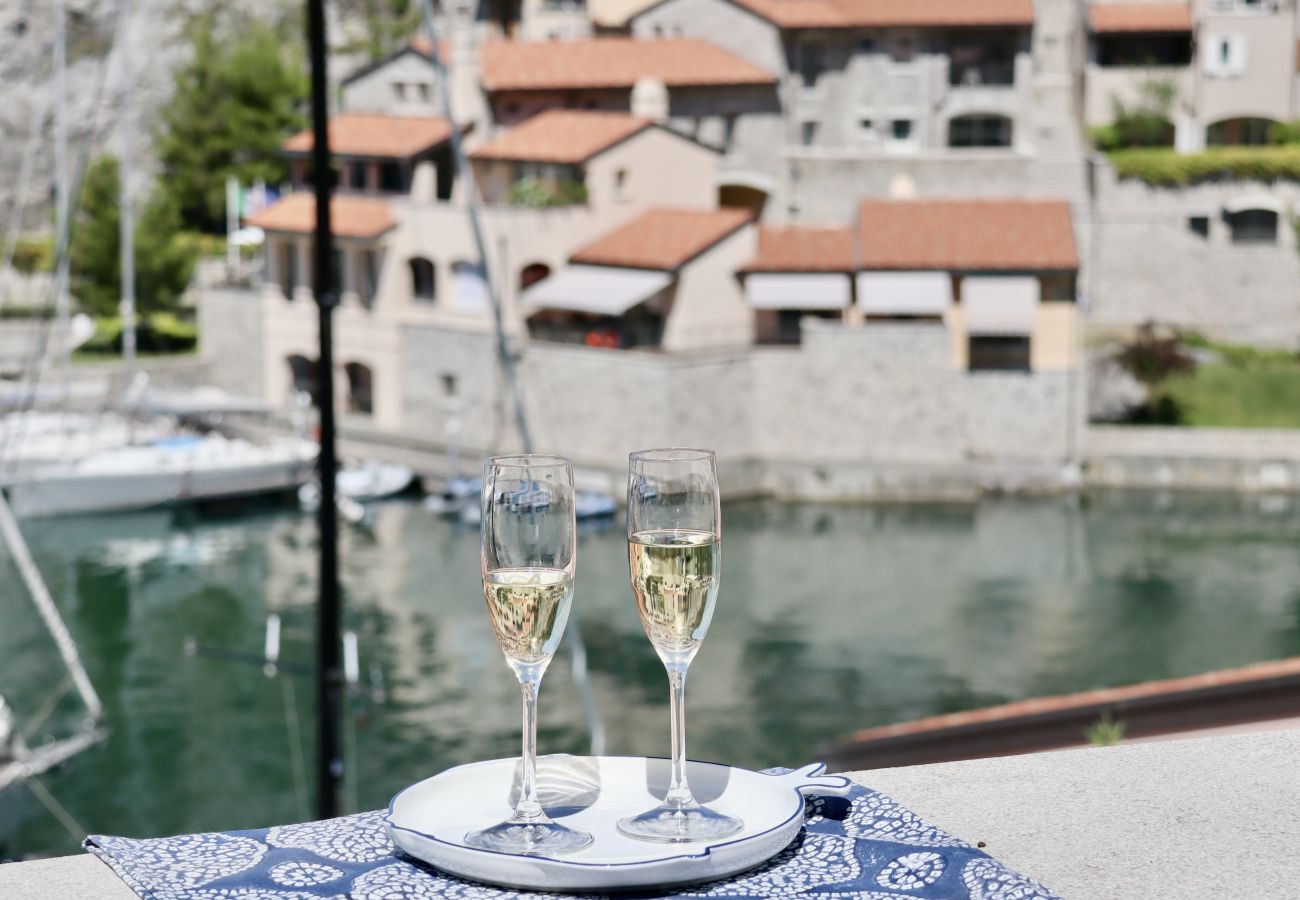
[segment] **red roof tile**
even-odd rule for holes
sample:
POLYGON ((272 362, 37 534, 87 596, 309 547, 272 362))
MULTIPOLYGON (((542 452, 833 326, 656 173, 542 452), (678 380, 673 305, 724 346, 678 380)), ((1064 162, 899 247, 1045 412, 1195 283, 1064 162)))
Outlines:
POLYGON ((1033 0, 734 0, 740 5, 783 28, 912 27, 937 27, 1032 26, 1034 19, 1033 0))
POLYGON ((474 151, 471 155, 476 159, 520 160, 570 164, 579 164, 651 126, 652 121, 618 112, 587 110, 550 109, 536 115, 474 151))
POLYGON ((852 272, 855 268, 853 257, 852 232, 850 228, 814 228, 789 227, 785 228, 760 228, 758 238, 758 255, 741 271, 754 272, 852 272))
POLYGON ((1068 202, 1057 200, 994 199, 970 200, 917 200, 864 200, 859 207, 859 265, 862 269, 981 270, 1073 270, 1079 266, 1068 202))
MULTIPOLYGON (((366 239, 378 237, 395 226, 396 222, 388 201, 376 198, 343 195, 332 197, 330 206, 332 231, 335 237, 366 239)), ((315 227, 315 198, 310 192, 298 192, 288 195, 257 215, 247 220, 247 224, 269 231, 297 233, 312 233, 315 227)))
POLYGON ((653 209, 573 254, 572 261, 578 263, 671 271, 677 269, 752 221, 752 214, 748 210, 732 209, 700 210, 668 209, 653 209))
POLYGON ((657 78, 669 87, 686 86, 773 84, 776 76, 704 40, 683 38, 644 40, 622 37, 537 42, 491 41, 482 46, 482 84, 487 91, 582 89, 631 89, 641 77, 657 78))
MULTIPOLYGON (((329 122, 329 137, 331 154, 343 156, 394 158, 408 158, 430 150, 450 138, 450 127, 446 119, 435 117, 408 117, 378 114, 349 112, 335 115, 329 122)), ((306 130, 288 139, 281 147, 285 152, 295 154, 309 153, 315 144, 312 131, 306 130)))
POLYGON ((1093 4, 1089 5, 1089 19, 1092 30, 1096 33, 1190 33, 1192 29, 1192 20, 1188 3, 1149 3, 1093 4))

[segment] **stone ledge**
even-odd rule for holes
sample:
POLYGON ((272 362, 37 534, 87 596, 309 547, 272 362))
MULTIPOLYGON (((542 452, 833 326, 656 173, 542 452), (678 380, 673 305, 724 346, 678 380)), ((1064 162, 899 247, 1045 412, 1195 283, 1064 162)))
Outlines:
MULTIPOLYGON (((1248 896, 1256 900, 1294 900, 1300 876, 1300 729, 1079 750, 851 773, 853 778, 880 790, 947 831, 981 846, 1008 866, 1039 879, 1069 900, 1170 897, 1186 900, 1248 896)), ((104 865, 88 855, 0 866, 0 897, 10 900, 95 897, 99 900, 132 900, 134 894, 104 865)))

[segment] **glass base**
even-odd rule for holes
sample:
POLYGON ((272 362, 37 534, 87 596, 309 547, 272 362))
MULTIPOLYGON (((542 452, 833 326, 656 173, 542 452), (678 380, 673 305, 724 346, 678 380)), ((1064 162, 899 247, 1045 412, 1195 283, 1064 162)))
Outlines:
POLYGON ((468 846, 491 851, 521 855, 559 855, 575 852, 590 845, 593 840, 592 834, 571 828, 546 820, 531 823, 507 821, 466 835, 465 842, 468 846))
POLYGON ((724 838, 738 833, 744 826, 741 820, 699 805, 681 806, 665 804, 640 814, 619 820, 617 826, 618 832, 636 839, 668 843, 676 843, 702 841, 724 838))

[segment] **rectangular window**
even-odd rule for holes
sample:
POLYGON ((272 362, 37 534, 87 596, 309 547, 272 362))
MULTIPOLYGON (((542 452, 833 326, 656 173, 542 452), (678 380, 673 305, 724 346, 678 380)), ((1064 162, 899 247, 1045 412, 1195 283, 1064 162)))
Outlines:
POLYGON ((381 191, 396 193, 404 192, 406 188, 404 176, 401 165, 395 162, 385 162, 380 164, 379 181, 379 187, 381 191))
POLYGON ((628 185, 627 170, 623 168, 618 168, 614 174, 614 186, 616 199, 625 200, 629 198, 628 185))
POLYGON ((1100 67, 1169 67, 1190 65, 1192 58, 1192 41, 1190 35, 1139 35, 1104 35, 1096 37, 1097 63, 1100 67))
POLYGON ((294 242, 290 241, 280 242, 279 251, 280 285, 284 297, 289 300, 294 300, 294 291, 298 281, 297 248, 294 242))
POLYGON ((1210 229, 1210 220, 1208 216, 1190 216, 1187 221, 1189 230, 1194 234, 1204 239, 1208 238, 1210 229))
POLYGON ((406 99, 406 85, 401 82, 392 82, 392 88, 395 99, 399 102, 404 102, 406 99))
POLYGON ((813 145, 816 139, 817 127, 817 123, 812 121, 806 121, 801 124, 801 144, 806 147, 813 145))
POLYGON ((991 336, 978 335, 969 337, 968 352, 968 371, 1030 371, 1030 338, 1026 336, 991 336))
POLYGON ((799 48, 800 73, 803 85, 808 88, 815 85, 824 68, 824 44, 819 41, 804 41, 799 48))
POLYGON ((955 86, 1009 86, 1014 84, 1014 73, 1017 37, 1013 32, 995 32, 987 33, 971 32, 954 35, 949 44, 949 84, 955 86))
POLYGON ((360 161, 352 161, 347 163, 348 189, 358 191, 363 191, 367 189, 367 172, 368 164, 360 161))
POLYGON ((891 135, 893 142, 901 144, 908 143, 912 140, 912 128, 913 124, 911 120, 900 119, 892 120, 891 127, 891 135))
POLYGON ((421 102, 428 103, 431 98, 431 86, 427 83, 419 83, 418 89, 421 102))
POLYGON ((372 309, 377 291, 378 265, 377 255, 375 251, 367 249, 359 252, 359 266, 357 290, 362 303, 367 309, 372 309))

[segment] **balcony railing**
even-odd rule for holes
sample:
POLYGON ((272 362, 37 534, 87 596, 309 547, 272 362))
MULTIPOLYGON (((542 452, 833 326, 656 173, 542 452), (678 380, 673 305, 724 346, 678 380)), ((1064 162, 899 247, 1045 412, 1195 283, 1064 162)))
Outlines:
POLYGON ((987 62, 963 64, 954 62, 949 65, 949 85, 955 87, 971 87, 992 86, 996 87, 1013 86, 1015 82, 1015 67, 1012 61, 1003 62, 987 62))

